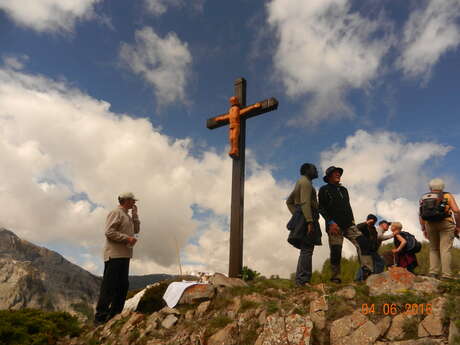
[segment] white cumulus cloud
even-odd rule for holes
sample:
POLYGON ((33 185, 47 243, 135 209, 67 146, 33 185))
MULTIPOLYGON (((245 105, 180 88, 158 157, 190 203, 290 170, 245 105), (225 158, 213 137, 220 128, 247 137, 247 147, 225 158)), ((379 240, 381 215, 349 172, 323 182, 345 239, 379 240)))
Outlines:
POLYGON ((163 38, 159 36, 149 27, 145 27, 135 32, 135 44, 122 43, 120 49, 120 59, 124 63, 136 74, 141 76, 147 83, 153 87, 155 95, 160 106, 169 104, 177 101, 182 102, 186 101, 185 89, 188 81, 192 60, 192 56, 188 49, 187 44, 181 41, 175 33, 170 33, 163 38))
POLYGON ((267 7, 269 25, 275 30, 278 42, 274 59, 274 65, 286 88, 287 95, 297 98, 303 98, 309 101, 306 114, 295 123, 314 124, 329 117, 350 117, 354 114, 351 106, 345 99, 348 91, 355 89, 367 89, 372 81, 378 76, 382 60, 392 43, 390 35, 378 35, 387 24, 380 17, 373 20, 364 17, 351 9, 350 1, 346 0, 271 0, 267 7))
MULTIPOLYGON (((146 119, 134 119, 127 115, 111 113, 109 103, 96 100, 78 90, 46 78, 9 69, 0 69, 0 152, 3 167, 0 171, 0 225, 33 242, 45 243, 50 242, 80 246, 85 257, 81 264, 94 271, 96 263, 101 261, 100 255, 104 241, 103 228, 107 212, 116 205, 116 197, 120 192, 131 190, 138 196, 141 221, 141 232, 133 263, 133 273, 154 273, 149 269, 166 272, 177 272, 176 239, 181 251, 185 270, 227 271, 228 255, 228 215, 230 207, 231 162, 226 153, 203 152, 200 159, 189 154, 194 142, 188 139, 174 139, 163 134, 146 119)), ((285 223, 289 216, 283 200, 289 188, 275 180, 268 169, 259 166, 249 152, 247 162, 249 170, 246 186, 245 259, 251 266, 265 274, 282 273, 289 274, 295 265, 297 252, 287 246, 285 223)))
MULTIPOLYGON (((0 225, 33 242, 56 243, 74 248, 68 255, 82 258, 79 262, 93 272, 100 267, 104 224, 108 211, 116 206, 116 197, 120 192, 131 191, 138 195, 141 232, 132 267, 132 274, 169 272, 176 273, 178 269, 176 242, 180 249, 184 271, 216 271, 227 272, 230 198, 231 162, 226 153, 203 151, 199 158, 190 153, 194 143, 189 139, 175 139, 163 134, 146 119, 135 119, 125 114, 114 114, 109 105, 63 83, 4 67, 0 72, 0 154, 2 161, 0 172, 0 225), (76 254, 75 247, 81 247, 82 255, 76 254)), ((362 220, 368 212, 375 212, 385 218, 402 221, 411 232, 416 226, 416 205, 418 194, 424 191, 424 184, 429 178, 422 173, 428 161, 442 158, 450 148, 435 143, 423 142, 410 143, 393 133, 382 132, 374 135, 364 131, 359 131, 347 139, 344 145, 331 147, 321 155, 321 168, 333 164, 345 168, 344 184, 349 188, 357 221, 362 220)), ((295 270, 298 251, 288 245, 286 225, 290 215, 284 202, 295 182, 277 182, 269 168, 260 165, 249 151, 247 157, 248 172, 245 189, 245 211, 244 264, 266 275, 277 274, 286 277, 295 270)), ((314 266, 318 269, 328 256, 327 238, 323 236, 323 246, 315 249, 314 266)), ((351 247, 345 251, 353 255, 351 247)))
POLYGON ((86 20, 91 19, 94 15, 94 6, 99 0, 38 0, 28 1, 26 5, 24 1, 14 0, 0 0, 0 10, 4 11, 19 25, 25 27, 30 28, 39 32, 59 32, 60 30, 69 31, 73 30, 76 22, 80 20, 86 20))
POLYGON ((145 0, 145 7, 148 12, 156 16, 159 16, 165 13, 169 8, 174 7, 182 7, 186 5, 192 5, 192 8, 198 11, 202 11, 204 4, 205 0, 188 0, 187 2, 184 0, 145 0))
POLYGON ((431 69, 437 63, 441 56, 450 50, 456 49, 460 43, 460 0, 431 0, 429 1, 424 1, 424 6, 416 9, 412 12, 404 28, 401 57, 398 62, 399 66, 407 76, 414 77, 422 77, 426 80, 430 75, 431 69))

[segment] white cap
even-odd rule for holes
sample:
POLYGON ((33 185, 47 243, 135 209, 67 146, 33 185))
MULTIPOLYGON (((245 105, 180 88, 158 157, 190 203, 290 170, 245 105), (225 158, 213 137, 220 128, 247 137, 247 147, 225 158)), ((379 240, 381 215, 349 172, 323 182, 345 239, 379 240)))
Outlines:
POLYGON ((120 199, 130 199, 137 200, 132 192, 126 192, 121 194, 117 197, 120 199))

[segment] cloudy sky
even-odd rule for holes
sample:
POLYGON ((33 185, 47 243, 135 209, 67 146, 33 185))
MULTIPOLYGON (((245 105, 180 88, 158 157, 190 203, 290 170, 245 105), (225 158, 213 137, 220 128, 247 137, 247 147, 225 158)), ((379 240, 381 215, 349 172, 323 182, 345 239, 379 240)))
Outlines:
MULTIPOLYGON (((381 218, 401 221, 407 230, 422 238, 417 222, 417 201, 432 177, 444 177, 448 190, 457 195, 460 190, 459 115, 460 45, 460 0, 401 1, 297 0, 236 1, 184 0, 37 0, 25 6, 20 0, 0 0, 0 226, 10 229, 23 238, 52 249, 96 274, 102 274, 103 228, 107 212, 116 206, 116 195, 128 190, 138 195, 142 232, 131 268, 132 274, 177 273, 177 244, 184 269, 227 272, 231 173, 226 127, 208 131, 205 119, 226 112, 236 77, 245 77, 248 82, 248 104, 273 96, 280 100, 279 110, 248 120, 245 207, 244 264, 265 274, 286 276, 295 271, 298 252, 286 243, 289 214, 284 202, 298 177, 299 166, 306 161, 316 164, 322 172, 331 164, 344 167, 343 183, 349 190, 357 223, 364 220, 369 212, 381 218)), ((323 246, 315 248, 314 264, 317 269, 328 256, 328 241, 323 235, 323 246)), ((354 252, 348 243, 343 249, 348 256, 354 252)), ((322 178, 313 183, 319 189, 322 178)))

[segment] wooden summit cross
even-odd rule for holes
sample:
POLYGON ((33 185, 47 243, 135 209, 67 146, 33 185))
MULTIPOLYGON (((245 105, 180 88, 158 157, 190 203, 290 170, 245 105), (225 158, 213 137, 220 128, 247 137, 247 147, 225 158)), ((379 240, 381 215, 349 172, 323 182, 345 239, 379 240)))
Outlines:
POLYGON ((230 231, 229 277, 241 277, 243 262, 243 226, 244 202, 245 151, 246 119, 278 109, 278 101, 274 98, 270 98, 246 107, 246 81, 243 77, 234 81, 234 96, 229 99, 231 106, 228 113, 213 117, 207 120, 207 128, 213 129, 230 124, 229 128, 230 150, 229 154, 233 159, 232 182, 231 208, 230 231))

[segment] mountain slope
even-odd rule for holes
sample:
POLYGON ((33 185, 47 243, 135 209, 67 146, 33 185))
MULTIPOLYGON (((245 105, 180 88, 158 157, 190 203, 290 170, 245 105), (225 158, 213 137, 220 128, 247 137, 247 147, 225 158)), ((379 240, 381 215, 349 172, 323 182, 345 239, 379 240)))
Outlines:
POLYGON ((101 278, 95 276, 78 266, 70 262, 56 252, 35 245, 20 238, 11 231, 0 228, 0 309, 37 308, 47 310, 60 310, 83 314, 89 317, 97 300, 101 278))

